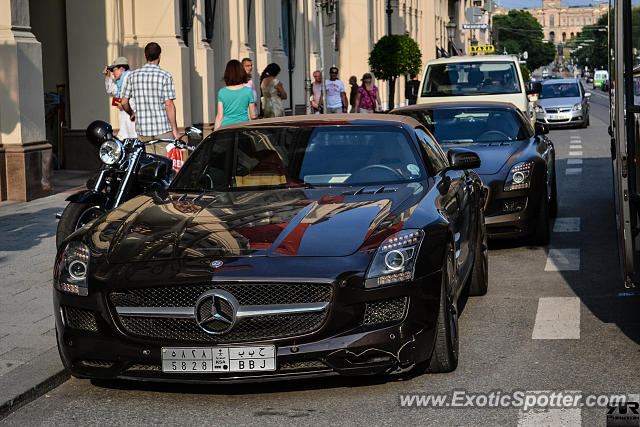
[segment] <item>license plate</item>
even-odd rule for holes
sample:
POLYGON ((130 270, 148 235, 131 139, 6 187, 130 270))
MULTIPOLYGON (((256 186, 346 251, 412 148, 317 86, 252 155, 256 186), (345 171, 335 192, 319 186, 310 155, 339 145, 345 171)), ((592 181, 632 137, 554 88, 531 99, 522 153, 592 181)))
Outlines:
POLYGON ((162 347, 162 371, 168 373, 199 372, 243 372, 276 371, 276 352, 274 344, 269 346, 212 347, 162 347))
POLYGON ((555 114, 557 115, 550 115, 549 118, 551 120, 559 120, 566 119, 565 115, 555 114))

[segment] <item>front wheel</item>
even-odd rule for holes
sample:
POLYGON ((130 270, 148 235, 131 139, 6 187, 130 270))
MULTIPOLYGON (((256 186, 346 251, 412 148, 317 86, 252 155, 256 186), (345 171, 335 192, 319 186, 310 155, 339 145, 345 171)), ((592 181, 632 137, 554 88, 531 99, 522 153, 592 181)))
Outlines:
POLYGON ((545 191, 540 202, 539 212, 537 216, 536 228, 532 236, 531 235, 532 244, 538 246, 545 246, 549 244, 550 240, 550 227, 549 202, 546 191, 545 191))
POLYGON ((486 227, 484 221, 484 216, 481 211, 478 216, 478 233, 473 267, 469 285, 469 292, 471 296, 479 296, 487 294, 488 284, 488 249, 486 227))
POLYGON ((58 224, 56 234, 56 247, 59 248, 62 242, 68 236, 91 221, 103 215, 106 211, 104 207, 93 203, 80 203, 70 202, 64 210, 58 224))

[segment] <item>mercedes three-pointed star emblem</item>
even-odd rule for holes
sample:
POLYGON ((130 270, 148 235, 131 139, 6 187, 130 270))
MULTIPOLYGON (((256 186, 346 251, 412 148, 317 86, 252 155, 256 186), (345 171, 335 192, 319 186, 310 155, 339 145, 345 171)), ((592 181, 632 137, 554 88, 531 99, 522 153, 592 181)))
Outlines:
POLYGON ((195 308, 195 318, 197 323, 205 332, 215 335, 224 334, 232 329, 236 321, 236 316, 239 306, 237 299, 227 291, 216 289, 212 289, 201 294, 196 303, 195 308), (210 305, 210 309, 203 309, 204 304, 210 305))

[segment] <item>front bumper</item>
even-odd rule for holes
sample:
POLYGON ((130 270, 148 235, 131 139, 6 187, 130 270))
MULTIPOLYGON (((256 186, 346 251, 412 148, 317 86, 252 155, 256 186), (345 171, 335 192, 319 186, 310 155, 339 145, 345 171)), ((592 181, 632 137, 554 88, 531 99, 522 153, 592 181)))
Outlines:
POLYGON ((541 121, 550 126, 566 126, 581 125, 585 123, 586 119, 586 115, 584 110, 574 111, 570 109, 561 109, 556 112, 536 112, 536 120, 541 121))
POLYGON ((163 339, 135 336, 126 332, 107 296, 100 292, 91 292, 88 297, 78 297, 54 290, 54 304, 60 354, 64 364, 74 376, 82 378, 129 379, 153 381, 202 382, 233 382, 264 381, 317 376, 346 375, 369 375, 403 372, 428 359, 432 352, 439 298, 440 271, 413 281, 372 290, 342 288, 334 283, 335 289, 325 322, 318 330, 306 335, 285 337, 271 340, 216 343, 214 335, 210 342, 163 339), (276 348, 276 371, 260 373, 162 373, 161 347, 203 347, 274 344, 276 348), (405 300, 401 315, 390 318, 383 316, 372 322, 367 309, 375 304, 383 308, 386 301, 396 301, 405 300), (72 318, 67 314, 74 310, 85 314, 72 318))

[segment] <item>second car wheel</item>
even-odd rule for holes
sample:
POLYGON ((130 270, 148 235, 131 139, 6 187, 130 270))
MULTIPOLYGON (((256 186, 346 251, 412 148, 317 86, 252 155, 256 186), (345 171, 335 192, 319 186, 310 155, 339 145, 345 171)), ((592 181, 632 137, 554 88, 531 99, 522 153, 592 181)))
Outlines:
POLYGON ((441 284, 440 299, 437 321, 434 347, 428 367, 428 371, 434 373, 443 373, 450 372, 456 369, 458 362, 458 352, 459 348, 458 335, 458 317, 456 302, 454 299, 457 278, 455 272, 454 255, 450 245, 447 245, 445 263, 443 267, 441 284))
POLYGON ((484 221, 484 216, 482 212, 478 216, 478 234, 475 251, 473 268, 469 285, 469 294, 472 296, 480 296, 486 294, 488 287, 488 249, 486 227, 484 221))

